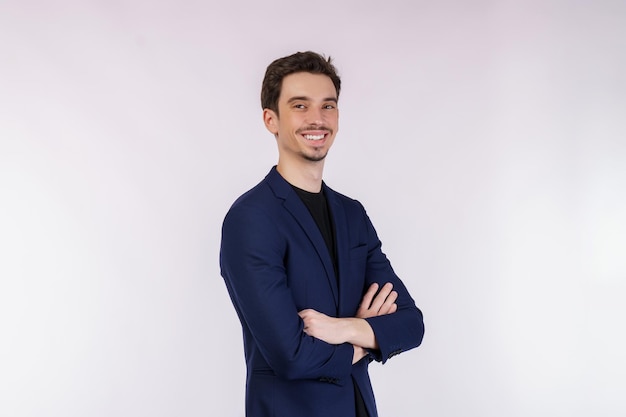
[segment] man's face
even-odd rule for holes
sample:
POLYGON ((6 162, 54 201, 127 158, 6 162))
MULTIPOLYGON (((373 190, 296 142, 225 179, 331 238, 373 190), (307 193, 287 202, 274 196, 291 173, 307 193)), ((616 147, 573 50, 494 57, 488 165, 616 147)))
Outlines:
POLYGON ((269 109, 264 109, 264 119, 267 129, 276 136, 281 160, 284 162, 301 160, 314 161, 320 161, 325 158, 333 142, 338 129, 338 119, 337 94, 334 85, 329 77, 325 75, 301 72, 287 75, 282 82, 281 94, 278 101, 279 114, 269 109))

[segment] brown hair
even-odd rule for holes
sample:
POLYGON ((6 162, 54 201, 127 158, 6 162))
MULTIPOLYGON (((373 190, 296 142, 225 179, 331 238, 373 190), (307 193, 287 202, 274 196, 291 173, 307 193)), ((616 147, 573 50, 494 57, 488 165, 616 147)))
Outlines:
POLYGON ((308 51, 306 52, 298 52, 292 55, 277 59, 268 66, 263 80, 261 92, 261 104, 263 109, 270 109, 274 111, 278 114, 278 101, 281 93, 282 81, 288 75, 300 72, 306 72, 316 74, 322 74, 328 76, 334 84, 338 99, 340 91, 341 81, 334 66, 330 57, 326 58, 318 53, 308 51))

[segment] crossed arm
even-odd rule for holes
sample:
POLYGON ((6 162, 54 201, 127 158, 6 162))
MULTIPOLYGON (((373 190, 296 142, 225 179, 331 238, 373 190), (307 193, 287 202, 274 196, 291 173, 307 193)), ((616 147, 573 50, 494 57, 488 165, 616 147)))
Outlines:
POLYGON ((304 323, 304 332, 310 336, 320 339, 331 344, 351 343, 354 347, 353 364, 357 362, 367 355, 366 349, 378 349, 378 344, 374 333, 366 318, 395 313, 397 309, 396 301, 398 296, 391 283, 387 283, 379 290, 378 284, 373 283, 364 295, 355 317, 341 318, 331 317, 312 309, 305 309, 298 313, 304 323))

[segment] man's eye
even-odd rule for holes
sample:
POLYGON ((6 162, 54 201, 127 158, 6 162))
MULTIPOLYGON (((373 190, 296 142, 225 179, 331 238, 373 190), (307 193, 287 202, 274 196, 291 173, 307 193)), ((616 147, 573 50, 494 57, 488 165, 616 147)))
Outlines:
POLYGON ((330 105, 326 105, 325 104, 324 109, 329 110, 335 109, 335 106, 333 105, 328 104, 330 105))
POLYGON ((305 107, 305 105, 303 104, 295 104, 293 107, 297 109, 304 109, 305 107))

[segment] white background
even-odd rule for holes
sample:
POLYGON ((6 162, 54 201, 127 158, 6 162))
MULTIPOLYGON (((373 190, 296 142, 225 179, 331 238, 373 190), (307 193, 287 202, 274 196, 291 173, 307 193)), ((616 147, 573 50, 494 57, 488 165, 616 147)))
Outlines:
POLYGON ((220 229, 225 212, 237 196, 261 180, 277 159, 274 140, 262 125, 259 92, 264 69, 275 58, 308 49, 332 55, 343 78, 340 132, 326 164, 326 183, 364 203, 377 228, 385 251, 424 312, 427 332, 421 348, 370 368, 381 417, 439 416, 625 416, 626 182, 626 4, 622 1, 315 1, 216 2, 204 1, 25 1, 0 1, 0 416, 242 416, 245 372, 239 325, 218 268, 220 229))

